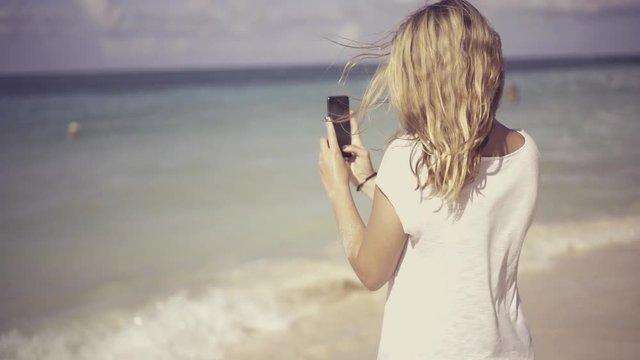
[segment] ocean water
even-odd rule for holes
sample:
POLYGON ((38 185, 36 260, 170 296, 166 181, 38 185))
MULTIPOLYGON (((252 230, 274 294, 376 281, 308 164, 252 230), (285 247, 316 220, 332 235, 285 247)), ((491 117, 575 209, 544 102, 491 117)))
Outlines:
MULTIPOLYGON (((325 98, 331 93, 358 97, 366 84, 366 73, 352 76, 345 87, 338 86, 336 69, 316 68, 172 74, 79 76, 0 79, 0 351, 0 359, 139 359, 224 359, 224 347, 253 333, 286 328, 298 317, 315 311, 328 298, 359 288, 341 254, 332 213, 317 174, 318 140, 324 133, 325 98), (66 129, 71 120, 81 124, 77 139, 67 139, 66 129)), ((638 238, 640 233, 640 102, 640 63, 600 63, 587 66, 533 66, 510 69, 506 83, 518 85, 521 100, 513 104, 505 93, 497 118, 511 128, 523 128, 535 139, 541 152, 541 186, 538 210, 523 251, 521 269, 528 271, 552 264, 555 255, 638 238)), ((380 109, 363 126, 363 137, 377 165, 396 123, 393 112, 380 109)), ((368 200, 356 195, 363 216, 368 217, 368 200)))

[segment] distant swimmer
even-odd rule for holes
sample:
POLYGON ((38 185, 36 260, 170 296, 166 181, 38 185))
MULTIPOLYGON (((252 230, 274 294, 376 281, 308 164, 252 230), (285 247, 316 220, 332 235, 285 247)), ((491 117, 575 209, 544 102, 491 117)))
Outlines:
POLYGON ((73 121, 68 123, 67 128, 67 138, 70 139, 74 139, 78 136, 80 129, 80 125, 77 121, 73 121))
POLYGON ((512 83, 509 87, 507 92, 511 103, 515 104, 519 103, 520 97, 520 92, 518 86, 512 83))

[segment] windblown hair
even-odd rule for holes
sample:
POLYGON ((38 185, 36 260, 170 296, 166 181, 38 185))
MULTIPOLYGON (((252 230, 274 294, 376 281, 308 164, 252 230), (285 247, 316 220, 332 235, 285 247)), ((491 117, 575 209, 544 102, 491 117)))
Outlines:
MULTIPOLYGON (((444 0, 434 4, 427 5, 410 15, 392 35, 391 40, 383 44, 367 47, 381 52, 377 56, 388 56, 388 62, 379 66, 366 91, 357 114, 362 120, 370 110, 387 101, 398 112, 400 121, 400 132, 416 140, 416 145, 422 151, 412 151, 410 162, 417 181, 416 189, 424 190, 430 184, 433 195, 448 201, 457 199, 465 185, 477 176, 481 157, 480 151, 491 130, 504 87, 504 67, 500 37, 480 12, 466 0, 444 0), (420 177, 424 166, 427 170, 426 181, 420 177), (414 162, 416 154, 420 157, 414 162)), ((346 71, 355 64, 356 57, 347 66, 346 71)), ((370 53, 360 58, 372 57, 370 53)))

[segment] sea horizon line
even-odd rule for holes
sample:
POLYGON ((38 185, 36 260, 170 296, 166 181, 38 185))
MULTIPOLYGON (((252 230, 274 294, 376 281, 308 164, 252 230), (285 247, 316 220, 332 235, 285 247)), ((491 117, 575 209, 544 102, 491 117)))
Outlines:
MULTIPOLYGON (((75 69, 55 70, 13 71, 0 71, 0 78, 15 77, 44 76, 79 76, 102 75, 153 74, 178 73, 189 73, 251 71, 266 71, 273 70, 277 71, 288 70, 298 71, 324 69, 333 73, 337 70, 341 72, 347 63, 319 63, 292 63, 248 64, 213 66, 188 66, 160 67, 102 68, 75 69)), ((640 53, 622 54, 612 54, 576 55, 547 56, 505 57, 505 66, 507 70, 542 69, 553 67, 569 67, 614 64, 625 64, 640 63, 640 53)), ((364 62, 354 67, 353 71, 357 72, 359 67, 369 69, 377 67, 380 63, 374 62, 364 62)))
MULTIPOLYGON (((333 79, 337 82, 341 77, 345 64, 305 64, 225 68, 204 68, 122 69, 94 71, 23 73, 0 74, 0 96, 16 96, 32 94, 80 92, 112 92, 196 86, 225 85, 247 85, 263 83, 288 82, 300 82, 321 79, 333 79)), ((616 56, 562 57, 516 58, 506 59, 506 72, 523 72, 610 66, 640 64, 640 54, 625 55, 616 56)), ((372 77, 380 63, 360 63, 348 72, 348 79, 360 79, 372 77)))

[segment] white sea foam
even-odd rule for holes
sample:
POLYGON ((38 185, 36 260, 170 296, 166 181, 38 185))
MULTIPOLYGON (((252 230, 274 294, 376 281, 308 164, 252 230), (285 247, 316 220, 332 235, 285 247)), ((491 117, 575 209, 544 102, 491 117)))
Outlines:
POLYGON ((279 329, 287 326, 289 319, 287 313, 277 305, 273 298, 264 295, 258 298, 238 298, 218 289, 213 289, 197 299, 190 298, 184 293, 179 293, 144 309, 138 313, 127 315, 121 314, 115 318, 104 318, 86 323, 75 323, 61 329, 50 329, 31 336, 26 336, 15 330, 0 337, 0 358, 6 359, 176 359, 221 358, 223 345, 241 339, 244 332, 279 329))
POLYGON ((558 255, 570 253, 578 253, 615 243, 635 241, 640 239, 640 216, 634 215, 625 217, 583 221, 566 222, 555 224, 534 224, 529 231, 521 257, 520 268, 525 271, 546 268, 553 265, 558 255))
POLYGON ((0 360, 43 359, 223 359, 225 346, 242 340, 256 332, 286 330, 297 317, 314 313, 322 303, 336 300, 362 288, 344 266, 329 262, 292 261, 278 264, 260 263, 249 265, 225 275, 217 281, 217 285, 192 293, 181 291, 168 298, 145 306, 134 312, 114 312, 41 330, 29 335, 16 330, 0 335, 0 360))

